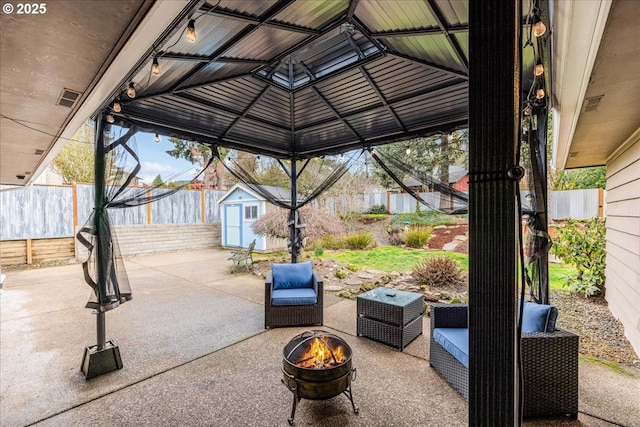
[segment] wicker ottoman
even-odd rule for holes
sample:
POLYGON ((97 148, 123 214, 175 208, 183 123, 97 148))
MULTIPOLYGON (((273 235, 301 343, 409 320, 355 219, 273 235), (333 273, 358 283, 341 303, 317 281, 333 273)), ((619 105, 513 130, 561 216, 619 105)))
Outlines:
POLYGON ((393 290, 386 288, 377 288, 357 296, 357 335, 369 338, 392 346, 402 351, 412 341, 422 333, 423 295, 416 293, 393 290))

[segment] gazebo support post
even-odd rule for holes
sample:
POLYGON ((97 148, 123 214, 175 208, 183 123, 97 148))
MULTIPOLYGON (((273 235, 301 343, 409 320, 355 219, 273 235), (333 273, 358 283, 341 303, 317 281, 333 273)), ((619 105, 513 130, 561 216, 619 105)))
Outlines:
MULTIPOLYGON (((97 274, 98 300, 100 304, 101 295, 106 295, 106 270, 109 265, 109 249, 105 247, 106 243, 100 233, 102 226, 106 198, 105 193, 105 156, 104 133, 104 118, 101 114, 96 120, 95 127, 96 138, 94 168, 95 173, 94 186, 95 193, 94 198, 95 209, 94 216, 94 230, 96 237, 96 256, 95 260, 97 274)), ((93 311, 96 315, 97 344, 85 348, 81 369, 87 380, 123 367, 118 346, 106 341, 106 317, 105 312, 98 309, 93 311)))
POLYGON ((298 257, 299 234, 297 216, 297 179, 298 177, 296 159, 292 156, 290 169, 291 191, 291 206, 289 227, 290 229, 291 259, 291 263, 297 263, 298 257))
POLYGON ((516 158, 516 147, 519 136, 520 86, 520 0, 469 1, 469 155, 470 177, 469 210, 470 241, 469 256, 469 402, 468 424, 476 426, 508 426, 521 425, 518 410, 518 382, 516 358, 516 297, 517 293, 516 256, 517 219, 516 202, 517 181, 512 180, 516 158))

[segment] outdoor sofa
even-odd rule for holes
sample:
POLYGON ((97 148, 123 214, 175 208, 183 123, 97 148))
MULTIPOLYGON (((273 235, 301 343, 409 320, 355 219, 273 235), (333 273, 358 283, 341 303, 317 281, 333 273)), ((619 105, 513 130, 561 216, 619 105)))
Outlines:
MULTIPOLYGON (((555 328, 555 320, 557 313, 555 307, 525 301, 523 317, 523 330, 521 344, 521 355, 523 371, 523 415, 524 419, 559 417, 577 418, 578 410, 578 351, 579 337, 573 333, 555 328)), ((467 399, 469 395, 468 318, 468 304, 431 304, 430 364, 449 384, 467 399)))

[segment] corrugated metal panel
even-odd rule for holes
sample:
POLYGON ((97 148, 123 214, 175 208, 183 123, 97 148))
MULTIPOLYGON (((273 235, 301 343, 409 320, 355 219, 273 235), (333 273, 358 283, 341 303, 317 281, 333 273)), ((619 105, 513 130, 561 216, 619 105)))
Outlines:
POLYGON ((184 87, 188 87, 207 84, 208 83, 214 82, 250 74, 251 71, 257 67, 257 64, 251 63, 236 63, 212 62, 205 67, 187 81, 184 87))
POLYGON ((468 1, 452 0, 435 0, 435 2, 447 21, 451 26, 468 25, 469 21, 468 1))
POLYGON ((312 147, 317 148, 319 141, 331 141, 337 144, 353 141, 355 137, 341 122, 333 122, 325 125, 315 127, 301 132, 296 135, 296 145, 298 149, 304 151, 308 150, 312 147))
POLYGON ((409 96, 417 92, 417 82, 419 82, 419 86, 422 91, 432 87, 443 87, 463 80, 458 77, 446 72, 436 70, 428 66, 393 56, 390 56, 365 67, 387 100, 403 98, 409 96))
POLYGON ((349 0, 325 0, 321 1, 315 1, 297 2, 288 7, 274 18, 277 21, 287 23, 309 28, 318 29, 327 22, 332 20, 344 12, 349 5, 349 0))
POLYGON ((459 115, 466 116, 468 109, 467 94, 468 90, 467 86, 462 86, 457 89, 448 90, 437 93, 428 93, 400 102, 394 104, 395 111, 399 114, 402 119, 404 124, 409 127, 414 127, 422 125, 433 119, 459 115))
POLYGON ((312 89, 305 89, 295 93, 294 99, 295 101, 295 111, 296 129, 300 129, 315 123, 322 122, 333 119, 336 117, 335 115, 316 94, 312 89))
MULTIPOLYGON (((139 206, 125 209, 109 209, 109 217, 112 224, 117 225, 122 225, 147 224, 148 220, 146 206, 139 206)), ((93 211, 94 207, 94 186, 89 184, 76 185, 77 195, 78 225, 82 226, 86 223, 93 211)), ((140 188, 133 188, 124 190, 122 197, 129 195, 136 194, 140 191, 140 188)), ((114 191, 113 187, 107 187, 107 192, 114 191)))
POLYGON ((205 219, 207 223, 213 223, 221 221, 220 214, 220 208, 218 202, 225 193, 224 191, 212 190, 204 190, 205 202, 205 219))
POLYGON ((363 75, 357 69, 342 75, 339 78, 331 79, 331 81, 322 83, 317 86, 318 89, 322 94, 340 114, 346 114, 353 111, 361 110, 369 105, 382 103, 363 75))
POLYGON ((73 216, 72 193, 71 187, 53 186, 31 186, 25 188, 0 192, 0 202, 2 218, 0 225, 0 240, 14 240, 30 238, 45 238, 68 237, 73 236, 73 216))
POLYGON ((254 17, 258 17, 278 2, 278 0, 242 1, 236 0, 222 0, 216 9, 222 9, 234 12, 247 14, 254 17))
POLYGON ((450 69, 460 70, 464 70, 464 66, 459 63, 455 52, 452 48, 446 36, 434 34, 428 37, 400 37, 388 38, 383 41, 393 50, 403 54, 429 61, 450 69))
POLYGON ((402 130, 393 117, 386 108, 379 108, 379 109, 351 116, 346 120, 356 131, 359 135, 365 138, 370 138, 395 132, 401 132, 402 130))
POLYGON ((563 219, 567 218, 578 219, 585 219, 597 216, 599 203, 598 197, 599 189, 586 189, 584 190, 555 191, 550 194, 551 198, 550 203, 550 217, 553 219, 563 219))
POLYGON ((267 27, 261 27, 226 52, 225 55, 240 58, 246 58, 268 60, 275 56, 283 50, 292 46, 307 37, 305 34, 267 27))
POLYGON ((437 22, 424 1, 396 1, 392 3, 386 0, 371 0, 364 2, 359 2, 356 10, 356 14, 361 21, 370 29, 375 32, 432 28, 437 28, 437 22))
POLYGON ((262 123, 258 123, 250 119, 246 118, 239 121, 231 131, 229 132, 228 137, 238 141, 242 141, 250 143, 256 139, 270 140, 272 147, 288 147, 291 141, 289 132, 273 127, 269 127, 262 123))
POLYGON ((240 114, 247 107, 264 88, 264 84, 259 83, 253 79, 245 78, 233 80, 215 84, 186 91, 184 93, 192 95, 204 101, 210 105, 219 105, 240 114))
MULTIPOLYGON (((192 223, 198 223, 202 222, 201 211, 201 191, 196 191, 187 190, 180 191, 166 198, 157 201, 151 204, 151 212, 153 224, 169 224, 192 223)), ((169 190, 157 189, 153 189, 152 194, 162 193, 169 190)))
POLYGON ((271 87, 270 89, 256 104, 249 113, 249 117, 259 117, 272 123, 287 129, 291 129, 291 115, 289 103, 289 94, 286 92, 275 87, 271 87))

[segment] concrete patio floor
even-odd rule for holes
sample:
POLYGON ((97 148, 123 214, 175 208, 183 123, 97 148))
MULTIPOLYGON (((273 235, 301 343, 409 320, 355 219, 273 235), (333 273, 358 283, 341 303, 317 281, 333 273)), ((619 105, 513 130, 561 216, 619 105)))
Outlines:
MULTIPOLYGON (((280 380, 282 348, 294 336, 308 328, 283 328, 264 330, 264 282, 251 274, 230 273, 229 251, 211 249, 126 258, 126 266, 135 299, 106 314, 107 338, 119 346, 124 367, 120 370, 86 381, 80 369, 84 347, 96 344, 96 317, 84 307, 92 290, 84 283, 80 265, 73 265, 8 272, 0 302, 0 425, 5 426, 178 426, 286 426, 293 397, 280 380)), ((296 412, 296 425, 319 426, 458 426, 467 424, 467 403, 428 364, 428 317, 424 318, 424 333, 402 352, 355 335, 356 303, 327 293, 325 299, 325 329, 342 336, 352 348, 357 377, 353 384, 353 397, 361 412, 355 416, 348 399, 342 395, 326 401, 301 401, 296 412)), ((640 426, 640 372, 632 367, 625 374, 600 364, 580 360, 580 412, 578 420, 543 420, 524 423, 529 426, 607 426, 611 425, 640 426)))

